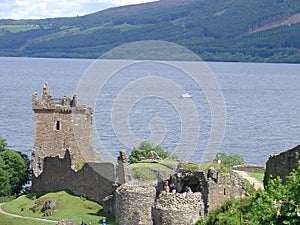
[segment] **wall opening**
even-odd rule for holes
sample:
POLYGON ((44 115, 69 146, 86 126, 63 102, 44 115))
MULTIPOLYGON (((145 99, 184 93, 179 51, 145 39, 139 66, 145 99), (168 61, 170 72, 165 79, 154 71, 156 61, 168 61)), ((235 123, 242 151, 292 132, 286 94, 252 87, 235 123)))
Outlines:
POLYGON ((61 126, 60 121, 56 121, 55 128, 56 130, 60 130, 61 128, 61 126))
POLYGON ((225 187, 223 191, 224 195, 226 195, 226 189, 225 187))

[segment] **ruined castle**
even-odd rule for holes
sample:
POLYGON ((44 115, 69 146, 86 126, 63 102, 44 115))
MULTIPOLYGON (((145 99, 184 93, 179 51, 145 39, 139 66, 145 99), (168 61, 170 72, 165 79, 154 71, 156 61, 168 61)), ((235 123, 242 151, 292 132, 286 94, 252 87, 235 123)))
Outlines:
POLYGON ((93 112, 92 108, 84 105, 80 105, 76 94, 72 99, 66 96, 61 99, 52 98, 49 91, 48 84, 45 82, 41 99, 38 98, 38 94, 34 93, 32 99, 32 108, 34 112, 34 148, 32 154, 32 169, 33 173, 32 180, 32 192, 44 192, 67 189, 71 191, 75 194, 84 196, 101 203, 102 199, 113 192, 116 186, 126 182, 127 172, 127 162, 124 153, 121 154, 117 163, 101 163, 99 155, 92 146, 93 112), (79 171, 75 171, 77 167, 82 167, 79 171))
POLYGON ((72 98, 66 97, 59 99, 51 98, 47 82, 44 86, 41 100, 35 92, 32 98, 32 108, 34 112, 34 148, 32 154, 32 168, 33 172, 32 187, 32 192, 47 192, 66 189, 76 194, 98 202, 103 205, 105 212, 115 215, 117 224, 128 224, 132 225, 139 224, 151 225, 172 224, 184 224, 189 225, 206 216, 208 212, 214 209, 230 198, 240 198, 244 196, 245 190, 243 181, 239 176, 232 172, 225 173, 217 169, 212 168, 207 171, 195 171, 180 169, 167 177, 158 176, 157 183, 148 184, 138 183, 130 179, 125 152, 121 151, 116 163, 101 162, 99 155, 92 146, 93 109, 89 106, 81 105, 76 95, 72 98), (175 184, 177 188, 176 194, 165 191, 164 185, 175 184), (192 188, 190 193, 183 192, 186 185, 192 188))

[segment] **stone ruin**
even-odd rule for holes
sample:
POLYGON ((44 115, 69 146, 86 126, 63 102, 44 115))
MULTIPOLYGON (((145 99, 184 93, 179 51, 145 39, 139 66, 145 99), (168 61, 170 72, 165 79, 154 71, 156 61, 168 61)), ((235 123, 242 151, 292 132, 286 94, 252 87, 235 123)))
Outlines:
POLYGON ((270 155, 270 156, 266 164, 266 173, 270 174, 273 178, 279 176, 283 182, 285 182, 287 177, 292 170, 296 168, 297 164, 297 162, 300 158, 300 145, 286 151, 282 152, 279 154, 270 155))
MULTIPOLYGON (((34 149, 32 153, 32 192, 47 192, 59 190, 69 190, 75 194, 93 200, 102 204, 106 212, 115 216, 117 224, 123 225, 146 224, 155 224, 159 225, 166 224, 192 224, 205 217, 208 212, 214 209, 230 198, 239 198, 244 196, 245 192, 243 180, 233 172, 224 173, 217 169, 212 168, 208 171, 196 171, 181 169, 172 175, 159 176, 159 181, 155 184, 150 185, 140 184, 136 185, 129 181, 130 176, 127 166, 128 162, 125 152, 121 151, 116 163, 110 163, 100 162, 98 154, 92 146, 92 135, 93 111, 91 107, 80 105, 76 95, 72 98, 66 97, 59 99, 52 98, 46 82, 43 91, 42 97, 40 101, 36 92, 32 96, 32 108, 34 112, 34 149), (176 193, 165 192, 165 184, 170 185, 171 183, 176 185, 176 193), (183 192, 185 186, 189 186, 192 190, 187 193, 183 192), (76 165, 82 165, 81 169, 75 171, 76 165)), ((152 154, 149 159, 157 160, 156 156, 152 154)))
POLYGON ((225 201, 231 198, 242 198, 246 194, 243 179, 233 172, 227 172, 225 173, 218 169, 211 168, 208 172, 202 171, 194 171, 185 169, 181 169, 177 172, 170 176, 168 180, 161 181, 154 185, 130 185, 130 183, 123 184, 116 189, 113 194, 104 199, 104 208, 106 212, 115 215, 117 224, 141 224, 150 225, 155 224, 159 225, 170 224, 180 224, 187 225, 194 224, 198 220, 205 218, 208 212, 215 209, 225 201), (168 185, 175 184, 176 188, 176 193, 168 192, 164 191, 166 182, 168 185), (186 186, 192 187, 190 192, 183 192, 186 186))
POLYGON ((39 101, 38 93, 34 93, 32 99, 32 108, 34 112, 34 148, 32 154, 32 192, 47 192, 67 189, 77 195, 84 196, 96 201, 102 203, 103 198, 112 193, 118 185, 126 183, 128 174, 127 169, 127 160, 125 152, 121 151, 117 163, 112 163, 100 162, 99 154, 95 150, 92 145, 93 113, 93 108, 79 104, 78 98, 75 94, 72 99, 66 96, 61 99, 54 99, 50 94, 48 84, 45 82, 43 90, 42 97, 39 101), (82 166, 81 170, 76 171, 76 167, 82 166))

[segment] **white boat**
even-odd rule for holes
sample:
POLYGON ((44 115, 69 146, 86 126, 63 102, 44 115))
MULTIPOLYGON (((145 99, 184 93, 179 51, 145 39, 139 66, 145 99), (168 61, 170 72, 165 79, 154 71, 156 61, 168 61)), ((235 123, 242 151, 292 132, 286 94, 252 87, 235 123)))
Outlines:
POLYGON ((184 98, 191 98, 192 96, 190 94, 186 93, 183 94, 179 97, 184 98))

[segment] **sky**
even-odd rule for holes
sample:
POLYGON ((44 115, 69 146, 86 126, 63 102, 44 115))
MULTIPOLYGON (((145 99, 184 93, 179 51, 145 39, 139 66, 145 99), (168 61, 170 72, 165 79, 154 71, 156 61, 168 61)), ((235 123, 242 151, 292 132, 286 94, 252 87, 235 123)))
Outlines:
POLYGON ((45 18, 64 17, 79 16, 102 10, 107 8, 124 5, 137 4, 141 3, 155 1, 153 0, 0 0, 0 19, 36 19, 45 18))

